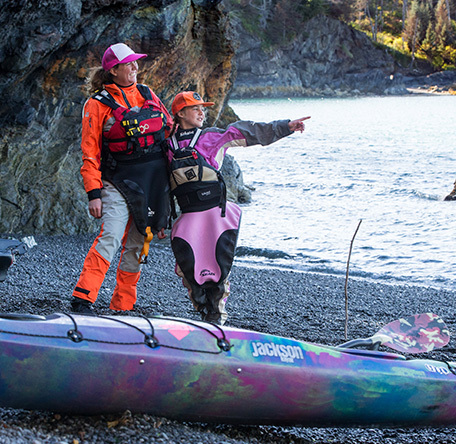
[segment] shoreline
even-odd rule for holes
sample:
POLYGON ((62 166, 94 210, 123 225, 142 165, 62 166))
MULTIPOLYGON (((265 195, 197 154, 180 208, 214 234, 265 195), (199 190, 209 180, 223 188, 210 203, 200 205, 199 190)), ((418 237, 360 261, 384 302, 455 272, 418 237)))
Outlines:
MULTIPOLYGON (((98 417, 71 416, 52 413, 0 408, 0 443, 90 443, 139 442, 176 443, 331 443, 381 443, 436 442, 456 443, 456 439, 447 434, 454 429, 436 428, 319 428, 223 425, 180 422, 138 414, 123 414, 98 417)), ((345 308, 345 277, 290 270, 254 269, 234 263, 231 277, 231 294, 227 305, 229 326, 254 330, 326 345, 335 345, 344 342, 345 308)), ((36 236, 37 245, 17 259, 8 272, 7 280, 0 284, 1 310, 39 314, 69 311, 72 288, 76 282, 86 253, 96 235, 64 236, 41 236, 36 236)), ((404 316, 430 311, 440 314, 452 333, 456 327, 456 292, 426 287, 369 282, 363 279, 349 278, 348 295, 349 316, 348 329, 349 339, 370 336, 387 323, 404 316)), ((174 274, 174 262, 168 241, 151 243, 149 262, 144 268, 138 287, 138 300, 135 314, 155 314, 198 319, 179 279, 174 274)), ((97 314, 107 314, 110 297, 115 284, 115 259, 108 273, 96 304, 97 314)), ((452 337, 448 349, 430 353, 425 357, 444 360, 456 360, 455 341, 452 337)))
MULTIPOLYGON (((363 272, 350 270, 348 281, 356 280, 365 281, 374 285, 416 287, 428 288, 437 291, 446 291, 453 292, 452 286, 451 282, 439 284, 433 281, 414 281, 411 277, 379 276, 369 275, 363 272)), ((236 258, 233 266, 254 270, 259 269, 268 270, 268 269, 286 272, 290 271, 296 273, 310 274, 328 276, 333 278, 346 280, 346 271, 326 270, 321 270, 298 268, 294 268, 290 265, 278 265, 266 263, 259 263, 255 261, 249 262, 248 260, 236 261, 236 258)))
POLYGON ((297 91, 291 91, 288 93, 275 94, 267 88, 259 88, 253 92, 244 92, 238 95, 234 92, 230 98, 230 101, 244 101, 262 99, 282 99, 286 100, 301 99, 345 99, 367 97, 392 97, 390 96, 406 97, 412 95, 447 96, 456 95, 456 88, 455 84, 445 85, 436 84, 431 86, 424 84, 413 86, 404 86, 394 92, 360 92, 359 90, 343 91, 306 92, 295 93, 297 91))
POLYGON ((414 87, 406 88, 411 94, 432 95, 456 95, 456 91, 452 89, 442 90, 437 86, 433 87, 414 87))

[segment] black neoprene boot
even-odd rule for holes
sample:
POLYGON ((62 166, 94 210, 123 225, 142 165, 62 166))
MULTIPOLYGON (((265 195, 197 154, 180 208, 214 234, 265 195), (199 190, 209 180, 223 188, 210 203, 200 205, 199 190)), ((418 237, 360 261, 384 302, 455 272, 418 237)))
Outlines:
POLYGON ((74 297, 72 303, 71 302, 72 311, 73 313, 84 314, 88 314, 92 315, 94 314, 93 309, 93 304, 89 301, 80 298, 74 297))

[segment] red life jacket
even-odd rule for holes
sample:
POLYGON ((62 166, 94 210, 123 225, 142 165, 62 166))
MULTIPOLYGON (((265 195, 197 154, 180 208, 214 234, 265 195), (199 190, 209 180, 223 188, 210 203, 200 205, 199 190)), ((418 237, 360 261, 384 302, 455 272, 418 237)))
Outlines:
POLYGON ((102 90, 94 94, 93 98, 112 108, 115 122, 109 130, 103 133, 103 148, 113 155, 114 159, 118 161, 135 159, 141 157, 154 151, 162 151, 161 145, 165 138, 165 132, 167 120, 165 115, 161 110, 159 104, 155 102, 149 88, 145 85, 137 84, 137 88, 145 100, 144 104, 138 111, 127 108, 117 103, 110 93, 106 90, 102 90))
MULTIPOLYGON (((101 159, 102 179, 112 183, 125 199, 138 231, 146 236, 145 248, 153 235, 168 225, 169 212, 170 208, 167 162, 164 153, 166 118, 159 105, 153 98, 150 90, 146 85, 137 84, 137 88, 145 100, 143 107, 130 109, 118 104, 112 96, 104 89, 96 93, 91 97, 112 108, 115 121, 109 129, 103 132, 101 159)), ((147 257, 147 247, 143 251, 147 257)))

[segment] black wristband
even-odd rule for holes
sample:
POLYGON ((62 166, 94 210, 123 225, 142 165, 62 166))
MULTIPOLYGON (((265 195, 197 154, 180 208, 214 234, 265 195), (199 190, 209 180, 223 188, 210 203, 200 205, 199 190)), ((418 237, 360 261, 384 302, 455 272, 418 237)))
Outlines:
POLYGON ((101 198, 101 189, 93 189, 87 193, 88 197, 89 202, 90 201, 92 200, 101 198))

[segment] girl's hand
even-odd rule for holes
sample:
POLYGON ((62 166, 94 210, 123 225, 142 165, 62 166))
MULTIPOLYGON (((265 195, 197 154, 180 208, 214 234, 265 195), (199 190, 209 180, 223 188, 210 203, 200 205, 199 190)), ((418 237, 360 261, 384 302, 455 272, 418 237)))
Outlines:
POLYGON ((157 234, 158 239, 163 239, 167 237, 167 236, 164 231, 164 228, 162 228, 157 234))
POLYGON ((309 119, 312 117, 308 116, 306 117, 300 118, 289 122, 288 125, 290 130, 293 131, 299 131, 302 133, 305 129, 304 121, 309 119))

